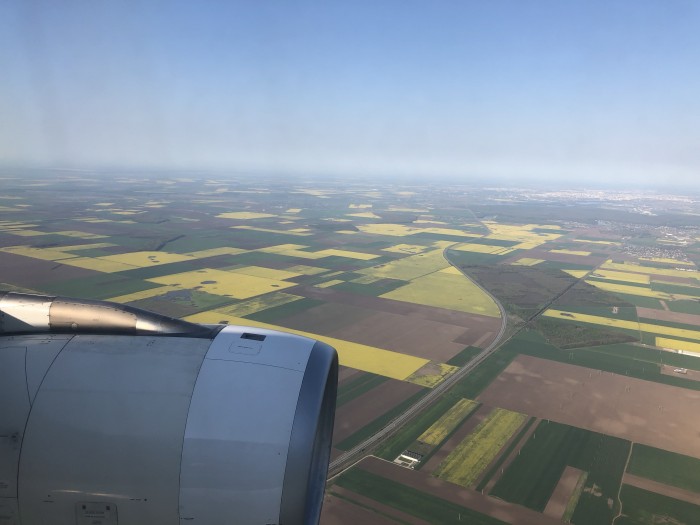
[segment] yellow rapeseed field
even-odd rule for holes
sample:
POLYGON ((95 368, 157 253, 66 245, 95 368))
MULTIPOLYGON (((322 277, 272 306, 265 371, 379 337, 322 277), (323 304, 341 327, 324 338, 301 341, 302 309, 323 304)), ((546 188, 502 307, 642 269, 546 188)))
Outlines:
POLYGON ((187 316, 186 320, 199 323, 218 323, 225 320, 232 325, 252 326, 284 331, 319 340, 333 346, 337 351, 341 365, 399 380, 404 380, 430 361, 425 359, 352 342, 315 334, 286 328, 227 315, 215 310, 187 316))
POLYGON ((545 261, 543 259, 529 258, 521 258, 511 264, 518 265, 529 266, 533 266, 545 261))
POLYGON ((277 216, 273 214, 250 212, 230 212, 217 215, 218 218, 235 219, 245 220, 276 217, 277 216))
POLYGON ((26 246, 12 246, 10 247, 0 248, 0 251, 32 258, 50 261, 56 261, 63 260, 75 257, 74 255, 54 249, 35 248, 26 246))
POLYGON ((674 339, 660 337, 656 337, 655 342, 656 346, 663 348, 675 350, 679 351, 681 353, 687 353, 700 355, 700 343, 696 343, 692 342, 674 339))
POLYGON ((642 257, 641 257, 640 256, 640 260, 663 263, 690 266, 695 266, 695 264, 691 262, 678 260, 677 259, 667 258, 642 257))
POLYGON ((77 231, 61 231, 57 232, 50 232, 53 234, 83 239, 95 239, 106 238, 109 236, 77 231))
POLYGON ((236 229, 252 231, 256 231, 268 233, 283 234, 293 236, 298 236, 303 237, 308 236, 311 234, 297 231, 278 229, 257 227, 253 226, 243 225, 233 226, 232 225, 231 229, 236 229))
POLYGON ((479 253, 492 254, 496 254, 504 251, 505 248, 503 246, 493 245, 489 245, 469 243, 464 243, 451 248, 457 251, 461 251, 479 253))
POLYGON ((467 399, 460 399, 444 414, 419 437, 418 440, 429 445, 436 446, 440 444, 461 422, 465 417, 475 410, 479 403, 475 401, 467 399))
POLYGON ((353 213, 347 214, 348 216, 362 218, 381 219, 381 217, 372 212, 360 212, 356 213, 353 213))
POLYGON ((7 229, 9 230, 4 230, 5 232, 13 235, 25 237, 29 237, 47 235, 47 233, 39 231, 26 229, 22 230, 23 229, 7 229))
POLYGON ((553 249, 549 251, 552 253, 567 254, 574 255, 587 256, 591 255, 591 252, 587 251, 568 250, 566 249, 553 249))
POLYGON ((328 270, 325 268, 316 267, 304 265, 298 265, 287 268, 287 272, 288 271, 304 275, 315 275, 327 272, 328 270))
POLYGON ((434 473, 437 477, 464 487, 469 487, 478 479, 481 474, 526 419, 526 415, 499 408, 495 408, 491 414, 445 458, 434 473))
POLYGON ((113 273, 135 269, 138 266, 131 265, 116 261, 104 260, 100 258, 78 257, 74 257, 74 258, 62 260, 61 263, 73 266, 105 273, 113 273))
POLYGON ((411 280, 416 278, 449 267, 449 263, 445 260, 442 249, 437 249, 410 256, 381 265, 376 266, 356 271, 359 273, 380 278, 390 278, 402 280, 411 280))
POLYGON ((212 257, 223 255, 234 255, 247 252, 247 250, 240 249, 231 247, 222 247, 216 248, 202 250, 191 252, 184 254, 185 255, 197 259, 212 257))
POLYGON ((275 280, 288 280, 299 276, 303 274, 285 270, 272 269, 258 266, 245 266, 247 267, 238 268, 230 270, 231 272, 238 273, 275 280))
POLYGON ((454 366, 443 363, 430 362, 406 379, 406 381, 425 387, 432 388, 441 383, 447 377, 459 370, 459 367, 454 366))
POLYGON ((667 300, 672 300, 675 298, 681 296, 675 296, 665 292, 651 290, 650 288, 642 286, 626 285, 603 281, 590 280, 586 280, 587 283, 603 290, 615 293, 616 292, 631 295, 667 300))
POLYGON ((543 315, 549 317, 566 320, 595 324, 632 330, 637 330, 654 334, 667 335, 700 341, 700 331, 678 328, 650 323, 632 321, 578 313, 549 309, 543 315))
POLYGON ((241 302, 231 305, 217 308, 217 312, 238 318, 265 310, 271 308, 294 302, 303 299, 303 297, 281 292, 277 292, 251 298, 241 302))
POLYGON ((579 279, 587 275, 590 272, 587 270, 573 270, 565 269, 564 272, 569 274, 570 275, 579 279))
POLYGON ((385 249, 384 247, 383 251, 394 253, 412 254, 416 254, 424 252, 428 249, 426 246, 419 245, 405 244, 398 244, 385 249))
POLYGON ((656 268, 629 263, 615 263, 608 259, 600 268, 623 271, 628 271, 646 274, 662 275, 679 277, 690 278, 700 280, 700 272, 661 268, 656 268))
POLYGON ((172 286, 161 286, 159 287, 150 289, 110 298, 109 300, 119 303, 127 303, 159 296, 169 292, 179 290, 179 288, 172 286))
POLYGON ((418 228, 401 224, 383 224, 368 224, 358 225, 357 228, 364 233, 379 235, 396 236, 401 237, 421 233, 429 233, 465 237, 481 237, 478 235, 469 233, 456 229, 434 227, 418 228))
POLYGON ((610 245, 619 245, 620 243, 615 241, 597 240, 575 239, 572 240, 575 242, 591 244, 610 245))
POLYGON ((360 260, 369 260, 374 259, 379 257, 378 255, 339 249, 325 249, 315 253, 323 257, 334 256, 350 258, 360 260))
POLYGON ((136 267, 147 267, 178 262, 194 260, 191 256, 158 251, 141 251, 107 256, 96 258, 103 261, 120 263, 136 267))
POLYGON ((294 286, 296 284, 283 281, 208 268, 149 279, 147 281, 159 284, 175 286, 181 289, 195 289, 215 295, 244 299, 294 286))
POLYGON ((593 277, 601 277, 606 279, 620 281, 644 284, 650 284, 650 276, 646 274, 642 274, 601 269, 597 269, 592 274, 593 277))
POLYGON ((500 317, 500 310, 492 298, 466 277, 460 274, 438 272, 434 272, 427 275, 413 279, 410 283, 385 294, 380 297, 412 303, 495 317, 500 317))
POLYGON ((344 282, 346 281, 340 280, 330 280, 325 282, 316 284, 315 286, 319 288, 327 288, 344 282))

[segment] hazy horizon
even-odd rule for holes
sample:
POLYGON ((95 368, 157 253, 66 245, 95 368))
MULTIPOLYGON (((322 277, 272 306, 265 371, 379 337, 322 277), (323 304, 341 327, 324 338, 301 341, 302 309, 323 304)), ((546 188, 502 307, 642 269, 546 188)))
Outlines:
POLYGON ((317 2, 201 2, 102 3, 9 1, 0 5, 0 55, 5 66, 5 80, 0 87, 0 109, 5 124, 0 131, 0 165, 13 166, 101 169, 202 170, 341 177, 393 177, 456 181, 492 181, 511 185, 550 184, 560 187, 622 187, 671 189, 700 188, 700 74, 694 64, 700 53, 700 4, 691 1, 551 2, 384 2, 327 3, 317 2))

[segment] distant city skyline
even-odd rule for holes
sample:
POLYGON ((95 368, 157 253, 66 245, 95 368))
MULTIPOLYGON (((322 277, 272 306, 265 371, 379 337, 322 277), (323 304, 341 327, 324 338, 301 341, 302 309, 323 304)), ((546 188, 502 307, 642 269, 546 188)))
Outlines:
POLYGON ((426 177, 459 181, 495 180, 514 185, 540 182, 580 187, 608 184, 663 188, 700 188, 700 70, 696 67, 700 51, 700 3, 693 1, 519 1, 233 2, 60 2, 15 0, 0 3, 0 56, 4 76, 0 88, 0 165, 80 168, 209 169, 300 175, 426 177))

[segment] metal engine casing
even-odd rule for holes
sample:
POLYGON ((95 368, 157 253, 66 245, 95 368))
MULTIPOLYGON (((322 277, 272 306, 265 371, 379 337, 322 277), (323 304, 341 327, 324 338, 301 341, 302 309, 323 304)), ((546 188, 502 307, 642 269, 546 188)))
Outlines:
MULTIPOLYGON (((50 328, 46 333, 0 333, 0 483, 0 524, 102 525, 123 524, 267 524, 318 523, 330 452, 337 383, 337 354, 331 347, 315 340, 271 330, 233 326, 217 327, 185 324, 169 333, 156 333, 152 327, 132 333, 111 333, 106 329, 83 334, 72 322, 57 331, 50 328)), ((7 305, 8 293, 0 303, 0 310, 15 320, 23 317, 7 305)))

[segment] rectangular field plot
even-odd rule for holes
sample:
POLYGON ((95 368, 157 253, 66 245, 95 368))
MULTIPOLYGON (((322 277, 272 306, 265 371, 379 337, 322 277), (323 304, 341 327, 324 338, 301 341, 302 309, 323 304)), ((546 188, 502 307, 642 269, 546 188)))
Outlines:
POLYGON ((625 320, 593 315, 550 309, 544 312, 543 316, 559 319, 619 328, 627 330, 647 332, 653 334, 665 335, 693 340, 700 341, 700 331, 657 324, 625 320))
POLYGON ((375 277, 396 279, 401 280, 412 280, 448 267, 449 263, 445 260, 442 249, 438 249, 410 256, 382 265, 375 266, 361 270, 358 273, 375 277))
POLYGON ((591 273, 591 277, 599 277, 610 280, 643 284, 649 285, 650 281, 650 275, 628 272, 617 271, 611 270, 597 269, 591 273))
POLYGON ((700 506, 628 485, 623 485, 620 495, 622 506, 623 516, 615 521, 616 525, 655 525, 660 524, 677 525, 681 524, 686 525, 696 524, 700 515, 700 506))
MULTIPOLYGON (((503 371, 477 399, 483 403, 528 413, 535 416, 622 438, 631 441, 689 455, 697 454, 697 443, 688 437, 700 434, 700 419, 687 416, 695 413, 700 402, 700 392, 631 377, 620 375, 569 364, 520 355, 503 371)), ((644 363, 640 366, 652 367, 658 375, 658 366, 655 362, 644 363)), ((686 356, 677 356, 686 359, 693 359, 686 356)), ((684 383, 695 383, 686 379, 684 383)))
POLYGON ((500 317, 500 310, 492 298, 465 276, 441 272, 435 272, 428 275, 414 279, 410 283, 379 297, 418 304, 495 317, 500 317))
POLYGON ((475 410, 478 405, 476 401, 465 399, 461 399, 456 403, 437 421, 420 436, 417 440, 429 445, 436 446, 440 444, 461 422, 465 417, 475 410))
POLYGON ((452 451, 434 473, 437 477, 464 487, 469 487, 476 481, 481 473, 496 456, 501 449, 528 417, 524 414, 496 408, 477 428, 452 451))
POLYGON ((206 268, 204 269, 170 275, 148 280, 154 283, 173 286, 183 289, 198 289, 214 295, 221 295, 238 299, 245 299, 256 296, 294 286, 297 284, 278 280, 206 268))
POLYGON ((580 498, 575 509, 567 509, 575 514, 572 522, 591 525, 609 523, 614 511, 608 505, 608 498, 616 497, 630 444, 626 441, 570 426, 544 420, 538 426, 510 465, 494 486, 491 494, 510 502, 540 511, 544 511, 566 468, 571 467, 587 473, 585 485, 578 495, 575 490, 570 496, 580 498))
POLYGON ((628 467, 626 472, 665 484, 684 489, 700 494, 700 459, 640 444, 635 444, 632 453, 628 467))
POLYGON ((459 505, 397 482, 357 468, 353 468, 341 476, 337 481, 337 485, 395 508, 430 523, 451 523, 457 520, 461 520, 472 525, 506 525, 503 521, 483 514, 463 506, 459 505))
POLYGON ((615 263, 609 260, 604 263, 600 268, 628 272, 634 272, 652 275, 661 275, 686 278, 700 280, 700 272, 671 269, 659 268, 626 263, 615 263))
POLYGON ((429 360, 356 343, 292 329, 232 316, 216 311, 210 311, 188 316, 186 320, 202 323, 218 323, 225 320, 228 324, 255 326, 276 330, 282 330, 322 341, 334 347, 338 352, 340 364, 349 367, 396 379, 404 380, 428 363, 429 360))

